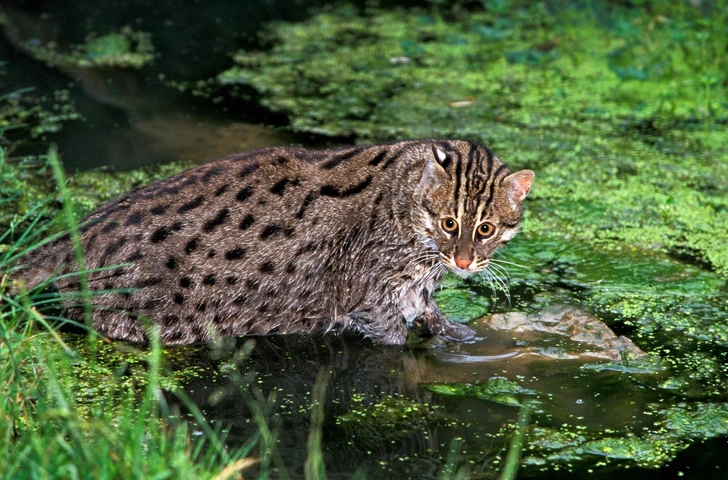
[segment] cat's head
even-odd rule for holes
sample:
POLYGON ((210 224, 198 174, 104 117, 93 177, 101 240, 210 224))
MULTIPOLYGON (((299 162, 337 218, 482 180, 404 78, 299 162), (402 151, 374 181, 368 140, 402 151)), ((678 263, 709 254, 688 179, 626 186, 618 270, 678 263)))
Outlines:
POLYGON ((432 142, 425 152, 425 166, 415 196, 414 228, 420 239, 438 251, 442 263, 455 273, 463 277, 482 271, 487 267, 491 253, 514 237, 518 230, 522 211, 522 202, 529 193, 535 174, 528 169, 511 174, 506 166, 485 147, 462 141, 432 142))

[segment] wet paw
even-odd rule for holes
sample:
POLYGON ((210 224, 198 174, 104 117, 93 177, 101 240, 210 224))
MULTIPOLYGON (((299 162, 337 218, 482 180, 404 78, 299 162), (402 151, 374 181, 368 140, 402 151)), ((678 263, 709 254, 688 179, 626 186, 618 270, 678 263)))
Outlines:
POLYGON ((442 327, 441 335, 447 338, 459 341, 463 341, 475 337, 475 331, 463 324, 455 322, 448 321, 442 327))

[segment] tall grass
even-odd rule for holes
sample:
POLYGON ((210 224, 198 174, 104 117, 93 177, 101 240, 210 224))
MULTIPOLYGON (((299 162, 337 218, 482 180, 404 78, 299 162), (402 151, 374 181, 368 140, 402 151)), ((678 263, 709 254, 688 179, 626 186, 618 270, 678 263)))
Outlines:
MULTIPOLYGON (((18 219, 0 238, 3 247, 0 257, 0 478, 24 479, 48 478, 94 479, 117 478, 237 478, 241 469, 249 465, 254 440, 231 452, 224 444, 224 433, 209 426, 194 405, 179 396, 196 418, 194 422, 187 421, 167 405, 160 385, 167 374, 161 367, 164 353, 154 329, 149 331, 150 347, 142 353, 146 361, 146 375, 142 387, 124 386, 120 375, 100 376, 90 382, 107 382, 106 395, 96 404, 84 403, 75 380, 79 372, 101 371, 88 366, 97 360, 78 355, 55 330, 50 319, 39 312, 38 306, 55 300, 38 289, 28 291, 11 279, 11 267, 23 253, 48 241, 36 219, 42 210, 40 206, 18 219), (21 232, 15 228, 19 225, 30 226, 21 232)), ((65 207, 70 207, 70 198, 57 157, 52 150, 49 159, 55 171, 59 193, 65 207)), ((70 208, 66 208, 63 216, 69 230, 79 232, 70 208)), ((87 289, 81 293, 81 301, 90 305, 90 294, 87 289)), ((0 166, 4 166, 4 152, 0 149, 0 166)), ((78 234, 73 237, 80 257, 78 234)), ((0 199, 12 197, 12 192, 4 192, 0 199)))

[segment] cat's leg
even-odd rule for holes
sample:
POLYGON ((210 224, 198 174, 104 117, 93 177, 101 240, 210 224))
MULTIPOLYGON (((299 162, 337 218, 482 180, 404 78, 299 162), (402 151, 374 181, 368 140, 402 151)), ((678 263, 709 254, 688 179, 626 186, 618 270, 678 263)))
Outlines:
POLYGON ((354 313, 347 315, 347 324, 370 339, 376 344, 383 345, 404 345, 407 339, 408 329, 405 324, 398 311, 384 311, 384 309, 380 311, 368 312, 366 314, 354 313))
POLYGON ((453 322, 447 319, 433 300, 430 300, 424 313, 413 321, 413 331, 420 336, 427 336, 438 335, 455 340, 462 341, 471 338, 475 335, 475 331, 463 324, 458 322, 453 322))

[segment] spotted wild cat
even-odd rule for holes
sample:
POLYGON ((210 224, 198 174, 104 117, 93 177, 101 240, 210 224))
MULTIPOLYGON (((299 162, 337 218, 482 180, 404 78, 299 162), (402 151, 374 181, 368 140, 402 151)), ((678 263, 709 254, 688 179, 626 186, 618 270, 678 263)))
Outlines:
MULTIPOLYGON (((203 342, 216 337, 246 334, 298 333, 353 329, 381 344, 403 344, 409 330, 461 339, 473 335, 469 327, 446 320, 431 296, 447 270, 464 277, 488 268, 490 255, 517 233, 524 199, 528 194, 535 174, 528 170, 510 173, 506 166, 485 147, 464 141, 430 140, 315 151, 297 148, 271 148, 233 155, 146 186, 98 208, 81 223, 82 241, 87 269, 122 266, 88 273, 89 289, 107 291, 93 297, 93 327, 108 337, 135 342, 147 341, 140 315, 159 325, 162 341, 167 344, 203 342)), ((77 269, 68 235, 25 256, 19 276, 31 287, 53 275, 70 273, 77 269)), ((59 277, 53 282, 58 291, 78 291, 79 279, 73 275, 59 277)), ((69 306, 68 315, 83 319, 83 310, 69 306)))

